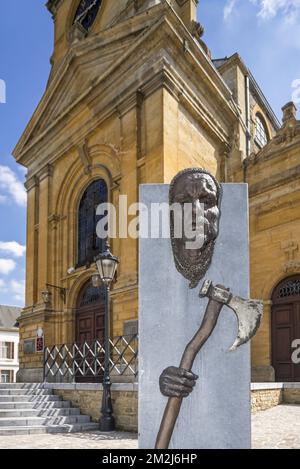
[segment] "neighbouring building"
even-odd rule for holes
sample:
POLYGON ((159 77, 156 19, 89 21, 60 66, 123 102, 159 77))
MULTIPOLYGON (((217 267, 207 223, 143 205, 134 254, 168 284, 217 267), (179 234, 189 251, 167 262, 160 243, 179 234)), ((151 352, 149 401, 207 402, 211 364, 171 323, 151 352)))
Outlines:
POLYGON ((19 367, 18 349, 19 345, 19 328, 18 319, 21 313, 21 308, 9 306, 0 305, 0 383, 12 383, 16 382, 16 378, 19 367))
MULTIPOLYGON (((263 297, 265 307, 263 324, 253 343, 253 380, 300 380, 299 365, 291 363, 291 342, 300 336, 300 255, 299 248, 300 126, 294 105, 290 103, 283 108, 283 125, 279 122, 253 76, 238 54, 214 60, 202 37, 204 28, 197 22, 197 0, 49 0, 47 6, 54 19, 54 50, 51 59, 52 68, 45 93, 14 151, 16 161, 29 169, 26 184, 28 196, 27 233, 26 304, 20 319, 20 370, 18 379, 22 381, 41 381, 43 377, 43 353, 30 345, 38 330, 48 346, 96 341, 103 338, 104 299, 101 293, 91 285, 91 277, 96 271, 94 257, 103 247, 95 232, 96 223, 95 208, 100 202, 112 201, 119 211, 119 195, 127 195, 129 204, 137 202, 140 183, 168 183, 180 169, 197 166, 207 168, 222 182, 245 182, 249 184, 250 208, 251 287, 252 297, 263 297)), ((136 332, 138 315, 138 240, 118 237, 112 240, 112 252, 120 258, 118 278, 112 291, 112 336, 118 336, 136 332)))

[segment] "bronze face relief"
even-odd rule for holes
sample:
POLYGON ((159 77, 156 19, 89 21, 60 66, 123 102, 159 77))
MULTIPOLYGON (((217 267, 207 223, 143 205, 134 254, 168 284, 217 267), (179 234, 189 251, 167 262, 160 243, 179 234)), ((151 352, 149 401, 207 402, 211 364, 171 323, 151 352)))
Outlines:
MULTIPOLYGON (((191 241, 191 237, 187 238, 183 229, 181 237, 175 237, 174 220, 174 211, 170 209, 170 221, 171 241, 174 259, 177 270, 190 282, 190 288, 195 288, 206 273, 211 263, 215 244, 219 231, 220 207, 221 203, 222 191, 221 187, 217 180, 207 171, 200 168, 193 168, 183 170, 176 175, 170 185, 169 198, 170 208, 175 204, 181 204, 184 213, 188 205, 192 207, 189 223, 197 237, 197 227, 202 226, 203 234, 202 233, 203 241, 200 248, 187 249, 187 243, 191 241), (198 206, 204 207, 202 212, 197 210, 198 206)), ((182 219, 185 220, 185 213, 182 219)))

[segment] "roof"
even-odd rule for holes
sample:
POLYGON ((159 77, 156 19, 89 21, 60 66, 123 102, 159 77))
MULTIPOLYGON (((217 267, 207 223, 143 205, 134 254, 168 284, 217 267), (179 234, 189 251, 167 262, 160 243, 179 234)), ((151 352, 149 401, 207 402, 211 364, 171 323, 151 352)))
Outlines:
POLYGON ((10 329, 15 327, 19 327, 17 322, 17 318, 21 315, 22 308, 12 306, 8 306, 0 305, 0 328, 5 328, 10 329))
POLYGON ((231 57, 226 57, 213 60, 214 65, 220 72, 227 67, 229 67, 234 64, 238 64, 241 68, 244 74, 249 77, 250 87, 252 94, 254 94, 261 105, 265 110, 265 111, 277 132, 280 129, 281 125, 276 115, 260 87, 257 83, 253 75, 248 67, 247 67, 238 53, 234 53, 231 57))

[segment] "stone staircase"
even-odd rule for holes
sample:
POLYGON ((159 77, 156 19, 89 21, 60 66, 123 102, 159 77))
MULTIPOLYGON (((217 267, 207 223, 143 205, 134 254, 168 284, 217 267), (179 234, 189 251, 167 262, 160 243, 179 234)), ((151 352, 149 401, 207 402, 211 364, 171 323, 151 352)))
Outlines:
POLYGON ((52 390, 44 389, 42 384, 29 384, 17 383, 15 384, 0 384, 0 435, 21 435, 32 434, 55 433, 68 433, 90 431, 99 429, 99 424, 91 422, 90 416, 81 415, 80 409, 72 407, 70 401, 64 401, 58 396, 54 395, 52 390))

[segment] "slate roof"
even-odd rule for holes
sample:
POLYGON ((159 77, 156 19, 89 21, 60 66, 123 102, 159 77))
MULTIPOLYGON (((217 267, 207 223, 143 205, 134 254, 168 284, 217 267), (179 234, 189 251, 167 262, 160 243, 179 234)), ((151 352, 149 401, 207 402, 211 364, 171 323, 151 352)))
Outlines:
POLYGON ((5 328, 9 329, 14 327, 18 327, 17 320, 17 319, 20 315, 22 310, 22 308, 17 307, 0 305, 0 328, 5 328))

